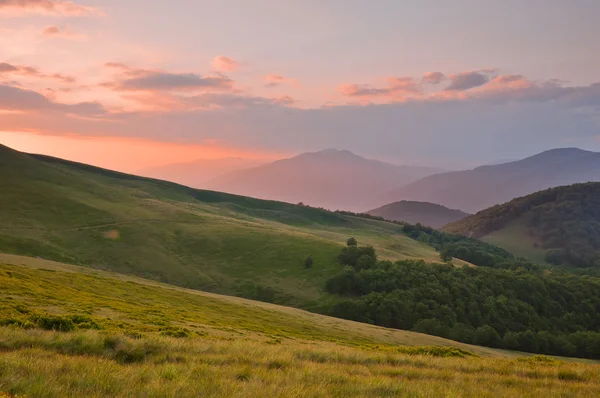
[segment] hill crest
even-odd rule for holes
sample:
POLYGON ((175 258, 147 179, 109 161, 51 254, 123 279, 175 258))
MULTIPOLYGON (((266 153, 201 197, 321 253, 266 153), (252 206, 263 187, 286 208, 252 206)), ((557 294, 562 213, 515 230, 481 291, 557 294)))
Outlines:
POLYGON ((453 222, 468 216, 470 214, 457 210, 448 208, 444 206, 429 202, 407 201, 398 201, 369 211, 366 213, 375 216, 382 217, 386 219, 414 224, 418 223, 435 228, 439 228, 453 222))

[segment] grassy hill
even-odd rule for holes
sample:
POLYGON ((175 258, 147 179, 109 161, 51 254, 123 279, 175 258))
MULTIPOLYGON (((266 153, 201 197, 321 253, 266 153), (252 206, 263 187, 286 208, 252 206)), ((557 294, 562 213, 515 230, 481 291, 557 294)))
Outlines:
POLYGON ((468 216, 469 214, 458 210, 454 210, 434 203, 411 201, 399 201, 368 211, 367 214, 385 218, 383 219, 405 222, 412 224, 418 223, 435 228, 440 228, 452 222, 459 220, 468 216))
POLYGON ((576 362, 466 345, 435 337, 336 319, 275 305, 180 288, 134 277, 27 257, 0 255, 0 326, 0 396, 63 397, 75 396, 98 397, 197 396, 200 390, 204 396, 258 397, 312 396, 316 397, 411 396, 420 397, 443 396, 597 396, 600 392, 600 368, 589 361, 576 362))
POLYGON ((480 238, 490 243, 531 259, 593 271, 600 271, 600 183, 585 183, 554 188, 542 191, 495 206, 459 221, 450 224, 444 227, 444 231, 480 238))
POLYGON ((338 272, 335 260, 341 246, 349 236, 355 236, 361 243, 376 246, 381 257, 391 259, 422 258, 428 261, 438 261, 438 256, 433 248, 407 237, 400 226, 378 221, 358 218, 313 208, 195 189, 167 182, 124 174, 44 156, 24 154, 0 145, 0 179, 3 183, 0 192, 0 252, 28 255, 136 275, 180 286, 311 308, 321 293, 326 279, 338 272), (303 263, 308 255, 313 257, 313 267, 305 270, 303 263))

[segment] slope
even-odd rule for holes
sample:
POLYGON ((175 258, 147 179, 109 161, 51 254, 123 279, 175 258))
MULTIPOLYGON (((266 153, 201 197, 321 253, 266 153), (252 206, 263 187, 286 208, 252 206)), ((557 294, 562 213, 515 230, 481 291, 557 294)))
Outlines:
POLYGON ((323 207, 333 210, 337 209, 359 211, 372 207, 378 197, 388 191, 390 186, 396 186, 406 184, 424 176, 438 172, 434 169, 421 167, 399 166, 360 157, 348 151, 331 149, 313 153, 305 153, 292 158, 281 160, 251 169, 238 171, 218 178, 206 185, 211 189, 262 198, 278 200, 294 203, 302 202, 314 206, 323 207))
POLYGON ((36 259, 5 255, 0 257, 0 330, 0 395, 58 397, 76 396, 97 397, 165 396, 192 397, 202 391, 203 396, 259 397, 316 396, 438 396, 450 393, 463 396, 548 396, 549 390, 558 396, 594 396, 600 394, 600 375, 598 367, 585 361, 573 362, 544 357, 527 357, 517 353, 466 345, 439 338, 336 319, 269 304, 189 290, 131 277, 36 259))
POLYGON ((362 243, 376 246, 382 255, 391 259, 416 258, 435 260, 438 256, 432 248, 410 239, 402 233, 401 227, 387 223, 346 216, 312 208, 194 189, 162 181, 133 176, 43 156, 23 154, 0 146, 0 221, 0 252, 30 255, 137 275, 181 286, 289 304, 308 306, 319 297, 325 280, 336 272, 335 258, 343 242, 350 236, 356 236, 362 243), (310 254, 313 258, 313 269, 305 269, 302 262, 310 254))
POLYGON ((502 205, 498 205, 448 225, 443 229, 448 232, 481 238, 493 244, 511 250, 515 253, 534 259, 543 259, 555 265, 563 265, 596 271, 600 270, 600 183, 587 183, 553 188, 515 199, 502 205))
POLYGON ((410 201, 395 202, 366 212, 368 214, 390 220, 407 222, 411 224, 416 224, 418 223, 436 228, 439 228, 451 222, 459 220, 470 215, 459 210, 454 210, 434 203, 410 201))
POLYGON ((426 201, 472 213, 482 210, 494 205, 506 202, 514 198, 552 187, 600 180, 600 153, 591 152, 573 148, 564 148, 547 151, 519 161, 490 166, 483 166, 470 170, 438 174, 421 179, 396 190, 384 196, 380 202, 387 203, 403 199, 407 200, 426 201))

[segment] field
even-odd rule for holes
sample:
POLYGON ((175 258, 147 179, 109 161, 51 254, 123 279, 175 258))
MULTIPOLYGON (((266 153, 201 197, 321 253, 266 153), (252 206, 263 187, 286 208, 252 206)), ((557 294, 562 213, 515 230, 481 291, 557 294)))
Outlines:
POLYGON ((133 176, 51 158, 26 155, 0 146, 0 178, 5 184, 0 195, 0 252, 32 256, 135 275, 180 286, 314 309, 316 300, 320 300, 325 280, 340 269, 334 260, 348 236, 355 236, 362 245, 375 245, 381 257, 387 259, 422 258, 428 261, 439 261, 438 255, 431 247, 406 237, 398 225, 346 216, 313 208, 194 189, 166 182, 133 176), (302 265, 308 255, 313 257, 313 268, 308 270, 302 265))
POLYGON ((270 304, 175 287, 144 279, 26 257, 2 255, 0 259, 0 319, 5 326, 0 327, 0 393, 29 397, 108 396, 176 396, 289 397, 408 396, 423 397, 456 396, 596 396, 600 393, 600 366, 585 361, 575 362, 466 345, 431 336, 346 321, 270 304))

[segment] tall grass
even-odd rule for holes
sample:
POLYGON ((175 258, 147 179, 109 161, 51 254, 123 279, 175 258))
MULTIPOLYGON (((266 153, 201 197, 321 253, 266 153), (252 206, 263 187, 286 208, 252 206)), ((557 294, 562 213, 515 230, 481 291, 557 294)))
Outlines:
POLYGON ((10 395, 38 397, 157 397, 162 396, 185 397, 389 397, 396 396, 437 397, 444 396, 505 397, 588 397, 600 395, 600 366, 534 358, 529 360, 513 359, 488 359, 476 357, 445 357, 407 353, 341 346, 333 343, 292 340, 274 344, 242 338, 231 340, 203 338, 174 338, 154 335, 136 339, 124 335, 92 330, 66 333, 3 327, 0 331, 0 391, 10 395))

